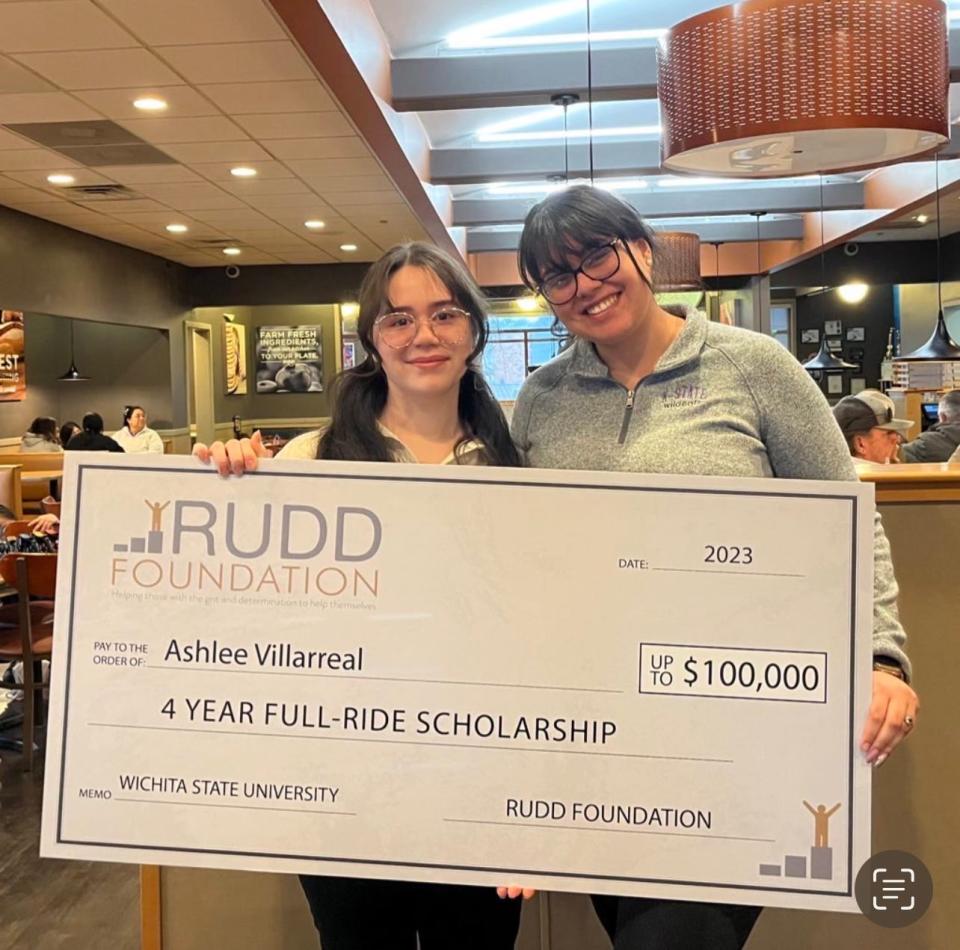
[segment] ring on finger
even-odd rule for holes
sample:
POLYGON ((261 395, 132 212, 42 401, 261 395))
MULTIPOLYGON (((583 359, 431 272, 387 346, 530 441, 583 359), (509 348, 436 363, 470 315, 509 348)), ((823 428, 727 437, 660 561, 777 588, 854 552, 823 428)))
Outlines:
POLYGON ((913 716, 905 715, 903 722, 903 727, 905 731, 909 731, 913 728, 915 724, 915 720, 913 716))

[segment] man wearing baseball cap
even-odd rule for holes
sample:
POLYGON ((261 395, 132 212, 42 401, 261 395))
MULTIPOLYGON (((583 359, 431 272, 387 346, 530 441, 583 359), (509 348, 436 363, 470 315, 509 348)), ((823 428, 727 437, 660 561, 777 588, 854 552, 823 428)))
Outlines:
POLYGON ((906 434, 915 425, 910 420, 894 418, 894 404, 888 396, 878 390, 866 389, 855 395, 845 397, 834 406, 833 413, 855 459, 871 463, 886 464, 897 461, 897 451, 906 434))

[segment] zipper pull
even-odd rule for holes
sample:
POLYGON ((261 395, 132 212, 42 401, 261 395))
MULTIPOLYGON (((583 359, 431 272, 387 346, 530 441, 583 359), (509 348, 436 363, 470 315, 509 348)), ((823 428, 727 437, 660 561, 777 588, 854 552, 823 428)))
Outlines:
POLYGON ((618 440, 618 444, 624 444, 630 423, 634 406, 635 396, 635 388, 627 391, 627 398, 621 427, 618 440))

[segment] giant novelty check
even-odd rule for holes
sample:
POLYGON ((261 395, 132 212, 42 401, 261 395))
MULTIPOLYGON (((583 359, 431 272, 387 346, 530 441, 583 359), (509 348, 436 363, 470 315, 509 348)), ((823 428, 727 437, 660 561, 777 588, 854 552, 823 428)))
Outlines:
POLYGON ((484 884, 522 883, 539 888, 852 911, 855 874, 869 854, 869 771, 857 749, 870 683, 873 508, 871 488, 859 484, 373 464, 265 462, 259 472, 225 480, 189 459, 140 459, 71 453, 67 456, 41 852, 43 856, 484 884))

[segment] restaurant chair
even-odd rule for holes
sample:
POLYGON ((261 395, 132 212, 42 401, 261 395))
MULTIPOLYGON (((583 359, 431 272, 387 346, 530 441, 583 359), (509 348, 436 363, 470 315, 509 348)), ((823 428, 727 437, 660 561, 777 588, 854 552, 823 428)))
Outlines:
POLYGON ((23 510, 21 465, 0 465, 0 503, 8 509, 17 518, 22 517, 23 510))
POLYGON ((34 554, 12 553, 0 557, 0 578, 18 591, 17 623, 0 625, 0 661, 21 661, 23 671, 23 707, 22 746, 24 771, 31 771, 33 767, 35 735, 41 734, 44 726, 42 660, 51 660, 53 639, 53 613, 48 611, 46 619, 36 622, 31 609, 36 604, 30 598, 40 598, 42 602, 52 606, 56 585, 57 555, 50 553, 34 554))
POLYGON ((48 514, 55 514, 59 519, 61 511, 61 502, 57 500, 52 496, 48 495, 41 500, 41 508, 43 513, 48 514))

